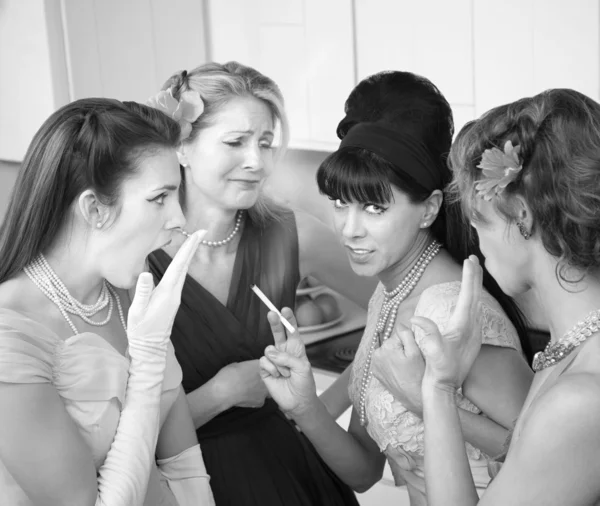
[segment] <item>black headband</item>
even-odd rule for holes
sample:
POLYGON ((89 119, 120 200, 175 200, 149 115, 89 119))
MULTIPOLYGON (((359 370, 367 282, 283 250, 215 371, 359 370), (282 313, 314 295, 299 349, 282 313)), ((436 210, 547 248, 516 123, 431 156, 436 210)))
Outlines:
POLYGON ((392 164, 399 170, 408 175, 426 189, 430 191, 443 188, 444 184, 443 176, 440 172, 438 165, 433 161, 425 145, 407 131, 402 131, 377 123, 370 123, 364 122, 353 125, 342 140, 339 149, 349 147, 362 148, 378 155, 392 164))

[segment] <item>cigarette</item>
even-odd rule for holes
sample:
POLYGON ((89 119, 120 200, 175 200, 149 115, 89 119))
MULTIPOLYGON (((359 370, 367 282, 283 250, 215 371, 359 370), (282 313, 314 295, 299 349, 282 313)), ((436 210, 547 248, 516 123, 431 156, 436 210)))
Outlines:
POLYGON ((256 285, 252 285, 251 288, 254 292, 263 302, 269 309, 277 314, 281 322, 291 334, 295 333, 295 329, 292 325, 280 312, 267 297, 256 285))

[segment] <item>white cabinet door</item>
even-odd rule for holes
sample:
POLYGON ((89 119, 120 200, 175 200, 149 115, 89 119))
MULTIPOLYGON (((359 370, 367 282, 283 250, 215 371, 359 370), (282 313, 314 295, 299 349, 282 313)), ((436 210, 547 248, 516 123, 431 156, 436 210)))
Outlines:
POLYGON ((559 0, 507 0, 500 2, 493 0, 477 0, 474 4, 474 43, 475 93, 476 115, 480 115, 491 108, 527 96, 531 96, 549 88, 566 87, 576 89, 598 101, 600 89, 600 46, 599 35, 600 19, 599 2, 595 0, 574 0, 570 2, 559 0))
POLYGON ((354 44, 352 9, 351 0, 306 0, 306 15, 308 90, 310 111, 309 122, 311 139, 320 143, 324 143, 324 147, 337 148, 339 141, 335 133, 337 125, 344 116, 344 102, 355 85, 354 44))
POLYGON ((203 8, 201 0, 97 0, 62 0, 62 4, 71 95, 71 99, 94 96, 141 101, 156 93, 171 74, 179 70, 190 69, 206 61, 206 50, 203 8))
POLYGON ((283 93, 290 122, 291 134, 291 147, 314 149, 335 149, 337 142, 335 131, 337 124, 342 118, 344 100, 355 84, 354 67, 352 8, 351 0, 261 0, 257 2, 247 2, 243 0, 211 0, 209 5, 210 25, 210 59, 221 62, 233 60, 252 66, 275 81, 283 93))
POLYGON ((60 29, 60 11, 51 7, 58 5, 56 1, 46 0, 6 0, 0 2, 0 160, 21 161, 35 133, 46 119, 54 110, 68 102, 66 83, 66 71, 62 49, 62 33, 60 29))
POLYGON ((451 104, 462 106, 473 105, 472 11, 472 0, 394 0, 356 0, 356 36, 358 80, 381 70, 403 70, 423 75, 435 83, 451 104))

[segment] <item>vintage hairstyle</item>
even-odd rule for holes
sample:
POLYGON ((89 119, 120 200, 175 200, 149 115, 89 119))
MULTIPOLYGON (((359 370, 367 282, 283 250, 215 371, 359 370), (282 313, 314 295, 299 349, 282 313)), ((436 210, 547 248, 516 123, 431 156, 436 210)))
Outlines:
POLYGON ((568 89, 551 89, 540 94, 492 109, 479 119, 466 125, 457 137, 450 156, 454 179, 451 187, 454 198, 461 201, 466 215, 476 221, 482 218, 474 210, 473 203, 475 196, 474 185, 482 176, 482 171, 477 168, 484 150, 494 147, 502 147, 507 140, 520 147, 520 157, 523 167, 518 176, 503 192, 492 199, 495 207, 509 224, 516 220, 513 203, 515 195, 521 196, 527 203, 533 215, 533 233, 538 234, 546 250, 559 260, 556 273, 560 280, 567 283, 579 280, 568 277, 568 267, 575 267, 582 275, 600 268, 600 104, 579 92, 568 89))
MULTIPOLYGON (((424 145, 438 172, 439 190, 444 190, 452 177, 447 161, 454 131, 453 117, 450 105, 438 88, 426 78, 409 72, 388 71, 378 73, 361 81, 350 94, 345 105, 346 117, 338 124, 337 135, 342 140, 353 126, 366 122, 374 122, 402 132, 407 130, 424 145)), ((388 203, 392 198, 392 186, 404 192, 413 203, 422 202, 430 196, 433 190, 424 186, 399 167, 395 166, 377 154, 361 148, 347 147, 333 153, 322 162, 317 174, 317 180, 320 191, 331 198, 349 202, 388 203)), ((451 256, 460 264, 470 254, 475 254, 482 258, 476 239, 469 231, 470 227, 463 218, 459 203, 445 200, 435 221, 430 228, 432 235, 445 246, 451 256)), ((527 336, 524 318, 514 301, 503 293, 495 281, 484 268, 484 286, 501 305, 515 326, 525 353, 531 361, 531 348, 527 336)))
POLYGON ((0 228, 0 284, 19 272, 39 254, 48 248, 68 219, 72 204, 83 191, 91 188, 103 204, 118 207, 121 183, 137 171, 141 157, 158 149, 165 148, 176 149, 181 129, 178 124, 159 111, 137 103, 97 98, 77 100, 63 107, 51 115, 38 130, 29 146, 13 189, 5 218, 0 228))
MULTIPOLYGON (((192 125, 191 135, 183 142, 192 143, 202 129, 211 125, 217 112, 234 97, 253 97, 262 101, 267 105, 271 112, 275 125, 279 127, 280 140, 277 156, 278 160, 284 153, 289 141, 289 127, 284 105, 284 100, 280 90, 274 81, 252 68, 234 61, 221 64, 212 62, 202 65, 188 72, 184 71, 175 73, 164 85, 163 89, 171 87, 174 98, 179 99, 182 92, 189 90, 198 92, 204 103, 204 111, 192 125)), ((280 208, 272 201, 262 195, 257 202, 249 211, 249 215, 254 222, 260 225, 280 217, 280 208)), ((182 169, 181 203, 185 207, 183 187, 185 183, 182 169)))
MULTIPOLYGON (((370 122, 382 124, 392 129, 397 129, 409 127, 412 135, 424 144, 441 176, 440 191, 451 180, 451 174, 446 165, 446 157, 449 151, 454 129, 450 105, 434 84, 426 78, 408 72, 387 71, 375 74, 360 82, 351 93, 345 103, 345 116, 337 127, 337 136, 342 140, 351 128, 359 123, 370 122)), ((421 202, 429 197, 432 190, 426 188, 409 175, 378 155, 362 148, 347 147, 333 153, 322 162, 317 174, 317 181, 320 191, 331 198, 379 204, 388 203, 392 197, 392 185, 404 191, 412 202, 421 202)), ((445 210, 441 209, 437 219, 431 228, 435 237, 445 243, 445 210)))

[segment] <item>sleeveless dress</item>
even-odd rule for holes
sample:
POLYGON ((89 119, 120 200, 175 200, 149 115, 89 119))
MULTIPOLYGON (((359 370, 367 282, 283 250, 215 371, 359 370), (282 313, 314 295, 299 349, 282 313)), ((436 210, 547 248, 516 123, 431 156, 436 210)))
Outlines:
MULTIPOLYGON (((521 435, 524 421, 529 410, 536 400, 538 399, 551 388, 555 385, 559 378, 569 367, 583 348, 577 347, 572 353, 552 367, 546 377, 537 387, 533 386, 525 402, 521 412, 513 430, 509 435, 505 444, 503 453, 495 457, 488 462, 488 471, 492 481, 500 471, 507 455, 510 445, 518 440, 521 435)), ((594 503, 594 506, 600 506, 600 500, 594 503)))
MULTIPOLYGON (((263 356, 265 347, 274 342, 267 318, 268 310, 249 287, 255 283, 278 308, 294 306, 296 289, 299 282, 298 239, 295 218, 292 212, 285 212, 281 222, 275 221, 262 228, 246 220, 236 255, 227 303, 223 305, 200 284, 188 275, 183 289, 181 306, 175 320, 171 337, 177 358, 183 370, 183 385, 186 392, 194 391, 215 376, 221 368, 231 363, 257 359, 263 356)), ((216 504, 220 506, 315 506, 358 505, 351 488, 341 482, 322 460, 312 445, 283 414, 272 399, 267 399, 263 407, 257 409, 235 407, 215 417, 197 431, 216 504)), ((149 257, 150 270, 159 281, 172 259, 160 249, 149 257)))
MULTIPOLYGON (((54 386, 64 403, 65 407, 91 451, 96 470, 102 466, 115 436, 125 395, 129 373, 129 359, 121 354, 109 343, 97 334, 87 332, 74 335, 65 340, 61 339, 51 330, 23 314, 9 309, 0 309, 0 383, 48 383, 54 386)), ((160 421, 161 427, 178 395, 182 377, 181 369, 176 361, 173 348, 169 344, 160 407, 160 421)), ((14 506, 34 506, 0 460, 0 504, 14 506)), ((150 472, 154 475, 143 506, 178 506, 165 481, 159 481, 159 471, 155 468, 150 472)))
MULTIPOLYGON (((406 409, 374 376, 368 385, 365 404, 367 432, 385 454, 390 465, 397 486, 406 485, 412 506, 427 506, 424 473, 424 425, 422 419, 406 409)), ((485 291, 482 296, 483 309, 482 332, 483 344, 508 347, 521 351, 517 332, 497 301, 485 291)), ((419 299, 414 314, 431 319, 443 331, 453 312, 460 290, 460 281, 434 285, 424 290, 419 299)), ((349 385, 349 395, 356 410, 360 410, 360 391, 365 365, 382 304, 384 300, 383 286, 380 282, 369 303, 366 328, 354 360, 349 385)), ((466 447, 475 484, 480 495, 490 481, 487 468, 488 456, 467 442, 466 447)), ((482 412, 473 404, 459 393, 458 406, 474 413, 482 412)), ((418 329, 415 336, 418 343, 420 336, 418 329)))

